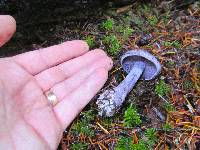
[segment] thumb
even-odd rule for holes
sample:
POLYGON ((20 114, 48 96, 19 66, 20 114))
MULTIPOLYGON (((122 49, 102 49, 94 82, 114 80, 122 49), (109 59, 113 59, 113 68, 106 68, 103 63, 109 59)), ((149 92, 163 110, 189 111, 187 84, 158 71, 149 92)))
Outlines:
POLYGON ((5 43, 9 41, 13 34, 16 30, 16 23, 15 19, 11 16, 7 15, 0 15, 0 47, 4 45, 5 43))

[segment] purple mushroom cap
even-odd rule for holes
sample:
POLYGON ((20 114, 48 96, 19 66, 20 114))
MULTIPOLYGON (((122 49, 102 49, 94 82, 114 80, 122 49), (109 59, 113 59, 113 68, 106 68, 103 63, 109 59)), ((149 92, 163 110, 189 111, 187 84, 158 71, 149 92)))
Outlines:
POLYGON ((161 70, 161 66, 158 60, 154 56, 147 52, 143 50, 131 50, 127 52, 121 57, 121 64, 123 69, 128 73, 129 73, 136 63, 137 62, 144 62, 145 64, 145 68, 141 77, 139 78, 145 80, 150 80, 154 78, 159 74, 161 70))

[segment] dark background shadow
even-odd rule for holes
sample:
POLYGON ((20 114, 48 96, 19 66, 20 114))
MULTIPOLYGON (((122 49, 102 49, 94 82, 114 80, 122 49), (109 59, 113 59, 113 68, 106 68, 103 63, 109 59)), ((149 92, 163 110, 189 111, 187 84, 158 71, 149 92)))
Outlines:
MULTIPOLYGON (((59 40, 54 38, 55 30, 60 26, 66 27, 70 29, 75 28, 75 24, 78 22, 83 24, 89 20, 91 22, 96 20, 100 18, 105 10, 111 7, 123 6, 131 3, 136 0, 116 0, 112 1, 104 0, 35 0, 37 1, 22 0, 18 1, 14 0, 0 0, 0 14, 7 14, 11 15, 16 19, 17 25, 17 30, 14 36, 11 41, 2 47, 0 52, 0 56, 8 56, 13 55, 27 51, 33 49, 33 44, 39 44, 37 45, 47 46, 59 43, 59 40)), ((72 37, 67 39, 74 39, 72 37)))
MULTIPOLYGON (((37 48, 37 46, 45 47, 51 45, 57 44, 62 40, 55 36, 57 30, 61 28, 66 28, 70 30, 77 28, 77 24, 79 24, 79 27, 84 25, 86 23, 101 21, 104 13, 109 9, 126 6, 127 5, 132 4, 137 0, 37 0, 33 1, 27 0, 22 0, 18 1, 14 0, 0 0, 0 14, 7 14, 11 15, 16 19, 17 25, 17 30, 10 42, 3 46, 0 51, 0 55, 1 57, 13 55, 31 50, 37 48), (33 45, 37 45, 36 47, 33 45)), ((194 2, 196 0, 175 0, 175 6, 179 7, 188 3, 194 2)), ((78 32, 76 35, 72 35, 66 36, 65 40, 80 39, 78 32)), ((160 2, 158 0, 142 0, 141 3, 147 2, 152 4, 160 2)))

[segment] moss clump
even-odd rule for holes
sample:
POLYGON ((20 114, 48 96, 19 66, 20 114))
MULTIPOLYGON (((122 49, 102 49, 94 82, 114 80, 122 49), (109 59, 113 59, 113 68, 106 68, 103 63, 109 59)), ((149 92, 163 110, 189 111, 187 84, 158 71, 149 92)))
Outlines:
POLYGON ((170 93, 171 91, 171 90, 170 86, 165 83, 164 80, 160 80, 158 84, 156 84, 155 92, 159 95, 162 96, 164 96, 170 93))
POLYGON ((114 21, 111 19, 109 19, 105 21, 102 23, 102 28, 107 31, 111 31, 113 29, 114 21))
POLYGON ((149 17, 148 16, 148 21, 151 26, 153 26, 157 25, 158 21, 158 18, 154 15, 149 17))
POLYGON ((142 122, 142 121, 138 112, 135 106, 130 105, 126 111, 125 112, 124 117, 123 121, 124 119, 124 125, 128 127, 134 127, 141 124, 142 122))
POLYGON ((133 20, 134 23, 139 27, 141 27, 144 23, 142 19, 140 18, 142 17, 135 16, 133 20))
POLYGON ((169 132, 174 128, 168 123, 167 123, 162 126, 164 127, 162 127, 165 132, 169 132))
POLYGON ((178 41, 173 41, 172 44, 172 46, 179 49, 180 47, 181 49, 181 43, 178 41))
POLYGON ((141 140, 139 140, 138 144, 133 144, 132 149, 130 150, 149 150, 147 145, 146 145, 145 141, 141 140))
POLYGON ((174 111, 176 111, 175 107, 170 103, 165 103, 164 106, 165 110, 169 112, 174 111))
POLYGON ((121 137, 118 142, 115 148, 115 150, 148 150, 148 146, 147 146, 146 142, 140 139, 137 144, 133 144, 133 139, 130 137, 121 137))
POLYGON ((83 150, 87 149, 88 145, 87 143, 80 142, 78 143, 74 143, 71 145, 71 149, 74 150, 83 150))
POLYGON ((168 60, 166 63, 166 67, 171 68, 175 67, 176 63, 176 62, 172 60, 168 60))
POLYGON ((94 136, 94 129, 93 131, 92 127, 90 123, 95 119, 95 113, 91 112, 93 111, 91 110, 83 112, 80 114, 81 118, 75 122, 71 128, 72 130, 70 131, 77 135, 82 134, 86 136, 90 137, 94 136))
POLYGON ((134 30, 131 28, 129 27, 125 27, 127 28, 122 28, 122 31, 123 35, 122 36, 124 40, 127 40, 129 36, 131 36, 134 30))
POLYGON ((115 148, 115 150, 131 150, 133 146, 132 139, 131 137, 120 137, 117 144, 115 148))
POLYGON ((103 42, 106 46, 107 45, 108 48, 107 49, 108 53, 112 55, 116 55, 119 51, 121 47, 121 44, 115 35, 107 35, 109 36, 105 36, 103 40, 103 42))
POLYGON ((153 147, 155 144, 157 140, 156 130, 153 128, 148 128, 145 132, 145 134, 144 132, 145 138, 143 138, 147 140, 144 140, 141 138, 140 137, 137 143, 133 143, 135 142, 132 137, 120 137, 117 144, 115 148, 115 150, 146 150, 153 149, 153 147))
POLYGON ((89 35, 90 36, 87 36, 85 40, 89 46, 91 48, 95 46, 95 41, 94 37, 89 35))
POLYGON ((148 139, 146 142, 149 148, 152 149, 152 148, 155 144, 157 140, 156 131, 154 128, 148 128, 145 133, 145 135, 148 139))
POLYGON ((130 17, 126 16, 123 17, 125 18, 123 18, 119 21, 118 22, 113 20, 114 19, 109 19, 105 21, 101 24, 101 29, 102 27, 105 33, 105 34, 102 38, 102 42, 105 46, 105 48, 109 55, 114 56, 115 56, 119 53, 122 46, 121 45, 125 43, 128 39, 131 34, 132 36, 133 31, 134 31, 130 26, 130 17))
POLYGON ((184 90, 188 90, 194 88, 194 83, 190 80, 184 80, 183 83, 183 88, 184 90))
POLYGON ((175 41, 169 42, 170 41, 166 41, 162 44, 166 47, 173 47, 178 49, 181 48, 181 43, 179 41, 175 41))
POLYGON ((71 129, 72 129, 72 132, 78 135, 81 134, 82 134, 86 136, 92 137, 94 135, 94 131, 88 123, 87 121, 81 120, 80 122, 80 120, 76 122, 71 129))

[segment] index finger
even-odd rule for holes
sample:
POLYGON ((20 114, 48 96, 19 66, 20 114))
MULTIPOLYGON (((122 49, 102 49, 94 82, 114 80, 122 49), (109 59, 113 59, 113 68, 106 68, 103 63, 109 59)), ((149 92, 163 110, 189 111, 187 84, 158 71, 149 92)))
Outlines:
POLYGON ((66 61, 84 54, 85 53, 89 50, 87 43, 81 40, 76 40, 72 41, 68 41, 58 45, 53 46, 46 48, 28 52, 14 56, 13 58, 18 64, 24 68, 30 73, 33 75, 37 74, 49 68, 57 65, 61 63, 66 61))
POLYGON ((9 40, 12 36, 14 33, 16 29, 16 23, 15 19, 11 16, 7 15, 0 15, 0 47, 4 45, 5 43, 9 41, 9 40))

